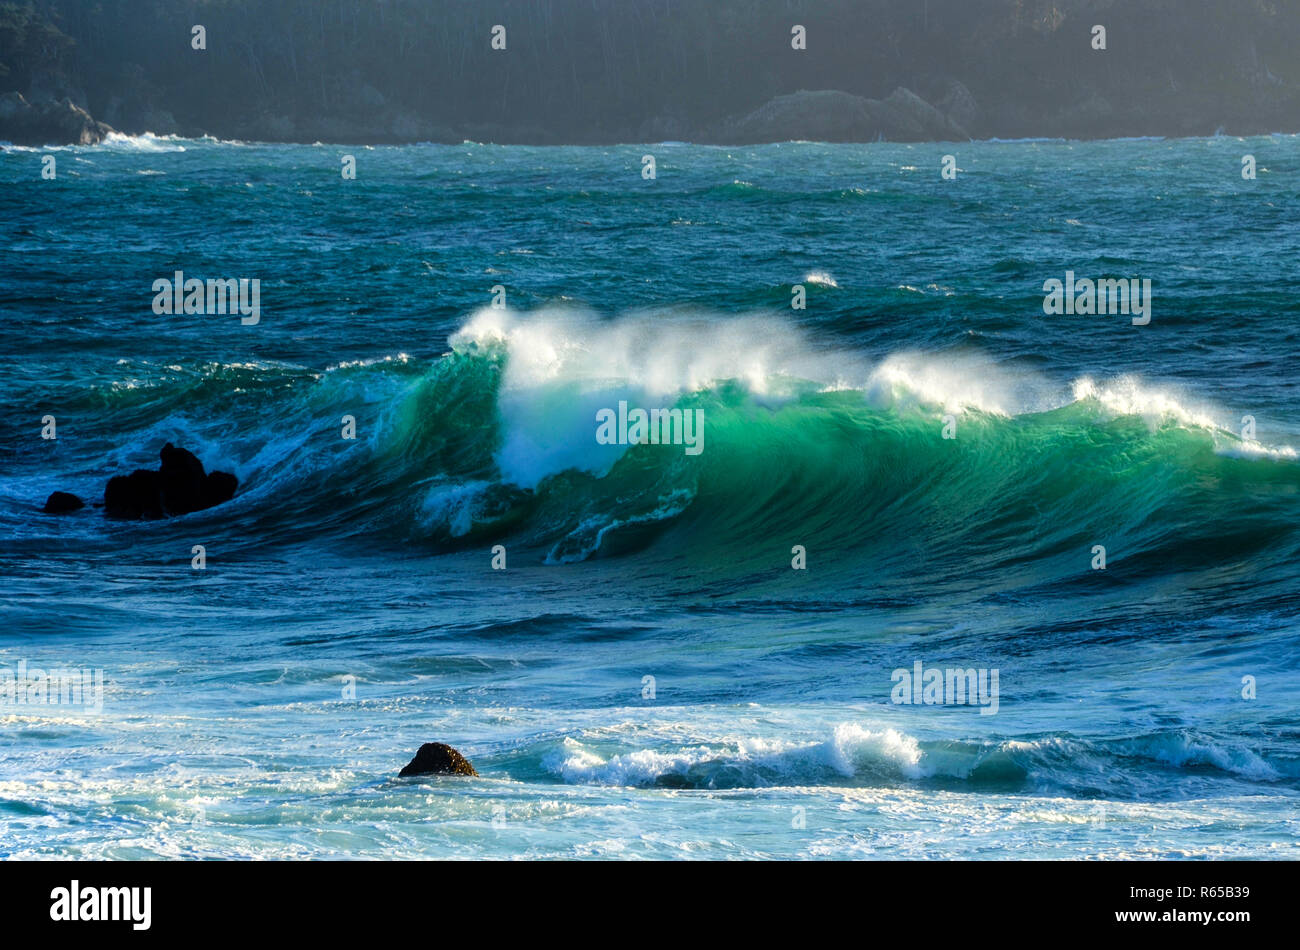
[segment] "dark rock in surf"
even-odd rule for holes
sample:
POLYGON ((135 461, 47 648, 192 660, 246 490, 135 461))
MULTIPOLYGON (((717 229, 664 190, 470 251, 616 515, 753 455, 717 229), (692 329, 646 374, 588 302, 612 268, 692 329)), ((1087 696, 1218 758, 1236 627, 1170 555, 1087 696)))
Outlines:
POLYGON ((109 481, 105 494, 105 512, 109 517, 130 519, 155 518, 185 514, 213 507, 231 499, 238 486, 238 479, 230 473, 217 471, 206 473, 200 460, 186 449, 167 443, 160 452, 161 465, 159 471, 137 470, 128 476, 116 476, 109 481))
POLYGON ((161 476, 159 472, 148 470, 137 470, 127 476, 115 476, 108 481, 105 493, 105 514, 110 517, 128 519, 163 518, 161 476))
POLYGON ((201 509, 209 508, 228 501, 234 496, 238 483, 237 477, 230 473, 219 471, 214 471, 206 475, 200 497, 201 509))
POLYGON ((176 447, 169 441, 160 452, 161 465, 160 470, 163 509, 169 514, 182 514, 200 510, 203 506, 202 497, 206 474, 203 466, 199 459, 186 449, 176 447))
POLYGON ((85 507, 85 503, 78 497, 70 493, 56 491, 50 495, 42 509, 42 513, 53 514, 60 514, 78 510, 85 507))
POLYGON ((111 127, 94 119, 85 110, 68 99, 29 101, 18 92, 9 92, 0 97, 0 138, 23 146, 68 145, 96 145, 114 131, 111 127))
POLYGON ((470 762, 457 750, 443 743, 427 743, 422 745, 413 759, 399 772, 399 777, 405 777, 429 774, 451 774, 477 776, 478 774, 470 762))

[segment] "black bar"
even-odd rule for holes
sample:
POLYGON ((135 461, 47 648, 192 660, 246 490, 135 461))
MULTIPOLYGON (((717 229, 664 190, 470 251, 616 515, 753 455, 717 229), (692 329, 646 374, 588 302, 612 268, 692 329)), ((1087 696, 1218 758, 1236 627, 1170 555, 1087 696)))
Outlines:
POLYGON ((1290 862, 1126 863, 1113 862, 602 863, 545 862, 121 862, 0 863, 0 891, 7 938, 30 933, 337 939, 349 933, 380 940, 407 933, 494 940, 514 926, 534 939, 563 932, 583 942, 603 933, 602 939, 623 941, 618 931, 592 929, 600 920, 646 928, 642 937, 658 941, 690 924, 725 933, 753 928, 772 934, 773 912, 787 923, 780 926, 831 932, 837 921, 873 940, 885 935, 949 942, 1019 933, 1031 926, 1042 940, 1134 933, 1182 938, 1196 932, 1220 940, 1280 931, 1294 916, 1288 901, 1296 867, 1290 862), (88 888, 150 888, 148 929, 137 929, 124 902, 123 921, 56 921, 50 918, 56 890, 77 881, 83 902, 88 888), (1152 912, 1151 920, 1119 916, 1152 912))

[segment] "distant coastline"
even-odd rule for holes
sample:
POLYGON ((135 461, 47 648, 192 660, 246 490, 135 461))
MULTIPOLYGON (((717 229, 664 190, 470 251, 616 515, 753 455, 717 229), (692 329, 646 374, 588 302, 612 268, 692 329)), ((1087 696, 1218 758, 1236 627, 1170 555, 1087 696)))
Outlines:
MULTIPOLYGON (((1271 130, 1255 132, 1229 132, 1221 129, 1212 134, 1094 136, 1090 137, 1046 136, 972 138, 961 140, 940 139, 897 141, 882 139, 867 141, 829 141, 821 139, 794 138, 757 142, 726 141, 652 140, 641 141, 625 140, 592 143, 491 141, 468 138, 451 141, 418 140, 409 142, 323 141, 277 141, 261 139, 226 139, 208 134, 189 136, 174 133, 159 135, 150 131, 132 134, 111 131, 99 144, 111 145, 114 141, 131 143, 208 142, 239 147, 289 146, 343 148, 426 146, 452 147, 465 146, 554 148, 641 148, 666 145, 670 146, 724 148, 742 148, 775 145, 928 145, 997 144, 1010 145, 1044 143, 1092 143, 1205 139, 1218 137, 1243 138, 1300 135, 1300 131, 1271 130)), ((0 134, 0 150, 39 151, 44 148, 62 148, 81 143, 43 143, 39 145, 16 143, 0 134)))
POLYGON ((0 139, 22 145, 93 144, 112 131, 283 143, 381 144, 487 142, 500 144, 589 145, 667 141, 735 145, 801 140, 836 142, 918 142, 1040 138, 1091 139, 1259 134, 1300 129, 1300 7, 1234 0, 1190 6, 1175 17, 1157 0, 1110 5, 1081 0, 826 0, 796 17, 782 1, 706 5, 676 0, 618 5, 598 12, 576 0, 501 0, 490 10, 448 0, 394 0, 380 8, 358 0, 276 5, 240 0, 210 5, 171 0, 139 5, 119 0, 27 0, 0 6, 0 139))
POLYGON ((801 91, 775 98, 751 113, 694 129, 652 123, 644 136, 567 136, 538 129, 519 129, 503 125, 426 129, 404 135, 377 131, 370 125, 331 120, 325 130, 307 122, 299 134, 297 124, 276 129, 274 123, 218 132, 201 127, 180 128, 170 120, 154 127, 117 128, 99 120, 69 99, 29 101, 18 92, 0 95, 0 142, 25 146, 99 145, 113 133, 134 136, 146 134, 272 144, 384 145, 477 143, 482 144, 551 146, 610 146, 669 141, 700 145, 739 146, 808 141, 830 143, 931 143, 977 141, 1084 141, 1145 138, 1190 138, 1223 135, 1241 136, 1300 133, 1300 119, 1285 125, 1265 120, 1182 122, 1140 128, 1127 121, 1075 123, 1068 114, 1043 122, 1057 131, 1019 135, 979 134, 969 130, 949 114, 933 106, 903 86, 884 100, 874 100, 835 90, 801 91), (671 131, 671 135, 655 135, 655 131, 671 131))

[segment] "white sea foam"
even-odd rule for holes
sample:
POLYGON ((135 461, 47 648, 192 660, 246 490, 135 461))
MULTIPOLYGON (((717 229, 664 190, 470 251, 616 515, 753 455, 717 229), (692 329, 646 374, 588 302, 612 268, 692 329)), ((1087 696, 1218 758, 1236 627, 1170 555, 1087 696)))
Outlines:
POLYGON ((869 398, 879 406, 910 402, 954 412, 973 410, 1000 416, 1009 416, 1051 408, 1051 385, 1043 378, 1023 372, 1012 374, 980 354, 968 352, 937 354, 903 352, 889 356, 877 366, 870 376, 866 389, 869 398))
POLYGON ((722 381, 736 381, 759 402, 779 404, 794 395, 798 385, 808 380, 840 378, 837 368, 852 361, 811 353, 798 329, 782 318, 763 316, 720 318, 682 312, 634 314, 608 321, 584 312, 554 310, 523 315, 489 307, 476 313, 450 340, 455 350, 502 347, 507 351, 506 368, 498 394, 498 409, 504 425, 504 441, 496 460, 506 480, 531 488, 550 475, 570 468, 604 475, 627 449, 625 445, 597 445, 594 439, 596 412, 625 400, 632 406, 669 408, 684 395, 710 388, 722 381))
POLYGON ((482 493, 492 485, 486 481, 473 481, 459 484, 439 484, 428 492, 422 505, 426 524, 445 524, 451 537, 462 537, 472 529, 478 501, 482 493))
POLYGON ((670 407, 683 397, 729 381, 743 387, 755 403, 775 408, 811 388, 823 391, 859 391, 879 407, 907 406, 958 413, 974 411, 1005 417, 1039 413, 1087 400, 1109 415, 1141 416, 1154 427, 1170 423, 1204 430, 1212 436, 1216 451, 1248 457, 1297 458, 1290 446, 1272 447, 1238 438, 1225 413, 1202 405, 1184 394, 1128 376, 1102 382, 1086 377, 1064 386, 1023 367, 1010 368, 977 351, 962 350, 939 353, 897 352, 872 367, 851 353, 817 351, 791 319, 772 315, 729 317, 680 311, 634 313, 610 321, 582 311, 551 309, 525 314, 487 307, 473 315, 450 340, 455 350, 496 349, 506 352, 506 366, 497 397, 504 438, 495 460, 507 481, 534 488, 546 477, 568 469, 604 476, 627 449, 624 445, 597 445, 594 438, 595 412, 627 400, 630 405, 670 407))
POLYGON ((694 774, 700 782, 754 786, 787 785, 791 786, 822 785, 837 775, 847 780, 867 773, 915 780, 946 770, 941 766, 926 765, 917 739, 892 728, 871 729, 852 722, 837 725, 827 741, 805 741, 764 736, 722 737, 702 742, 665 748, 642 748, 605 756, 569 736, 558 749, 542 759, 544 768, 572 784, 645 786, 669 776, 685 777, 694 774))
POLYGON ((150 132, 137 135, 130 135, 118 132, 110 132, 104 139, 100 146, 112 149, 155 153, 162 152, 187 152, 184 144, 187 140, 175 135, 160 136, 150 132))
POLYGON ((1126 375, 1101 384, 1090 377, 1082 377, 1072 384, 1072 397, 1075 402, 1089 400, 1095 402, 1107 413, 1116 417, 1141 417, 1153 429, 1168 423, 1204 430, 1211 435, 1216 453, 1245 458, 1297 459, 1296 448, 1288 445, 1268 446, 1256 440, 1241 437, 1226 413, 1172 387, 1149 384, 1132 375, 1126 375))

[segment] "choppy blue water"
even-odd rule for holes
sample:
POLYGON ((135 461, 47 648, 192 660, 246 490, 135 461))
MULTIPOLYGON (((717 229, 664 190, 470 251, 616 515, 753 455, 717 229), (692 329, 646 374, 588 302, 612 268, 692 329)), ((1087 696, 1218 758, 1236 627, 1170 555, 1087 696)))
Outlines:
POLYGON ((144 137, 94 147, 0 152, 0 671, 102 670, 102 708, 0 699, 0 854, 21 857, 1297 857, 1300 831, 1300 567, 1300 393, 1300 138, 715 148, 664 144, 613 148, 264 146, 144 137), (228 505, 166 521, 112 522, 94 508, 54 518, 36 510, 54 489, 97 501, 109 476, 154 464, 168 440, 242 480, 228 505), (237 315, 154 314, 152 283, 179 270, 189 277, 261 280, 260 323, 244 326, 237 315), (703 448, 597 443, 595 412, 618 404, 702 411, 703 448), (1076 277, 1151 279, 1151 317, 1043 313, 1044 281, 1076 277), (997 706, 896 703, 894 671, 923 668, 998 671, 997 706), (424 741, 455 744, 481 778, 395 778, 424 741), (57 179, 41 180, 41 155, 56 156, 57 179), (1242 179, 1242 155, 1256 155, 1259 179, 1242 179), (341 178, 341 155, 356 155, 357 179, 341 178), (939 176, 947 152, 961 169, 955 182, 939 176))

